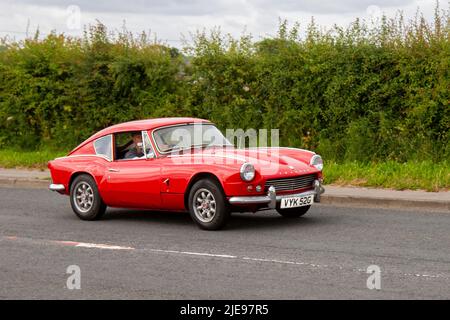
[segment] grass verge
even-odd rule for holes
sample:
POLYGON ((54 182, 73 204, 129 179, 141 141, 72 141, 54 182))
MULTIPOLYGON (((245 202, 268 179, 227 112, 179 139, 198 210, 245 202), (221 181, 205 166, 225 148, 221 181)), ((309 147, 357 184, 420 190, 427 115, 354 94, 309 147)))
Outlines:
POLYGON ((0 149, 0 167, 9 168, 26 168, 43 169, 47 168, 47 162, 57 157, 64 156, 67 152, 56 151, 47 149, 44 149, 36 151, 27 151, 11 149, 0 149))
POLYGON ((438 163, 434 163, 429 161, 399 163, 392 161, 377 163, 361 163, 357 162, 337 163, 325 163, 324 172, 325 180, 327 184, 388 188, 399 190, 403 190, 408 189, 413 190, 420 189, 430 191, 448 191, 450 187, 450 163, 446 161, 438 163))
MULTIPOLYGON (((326 184, 332 184, 336 185, 387 188, 399 190, 409 189, 412 190, 420 189, 430 191, 448 191, 450 188, 450 163, 446 162, 434 163, 430 161, 400 163, 392 161, 372 163, 349 162, 341 163, 325 162, 324 175, 326 184)), ((2 149, 0 152, 0 167, 9 168, 26 168, 45 169, 48 161, 60 156, 64 156, 66 152, 44 149, 37 151, 22 151, 11 149, 2 149)))

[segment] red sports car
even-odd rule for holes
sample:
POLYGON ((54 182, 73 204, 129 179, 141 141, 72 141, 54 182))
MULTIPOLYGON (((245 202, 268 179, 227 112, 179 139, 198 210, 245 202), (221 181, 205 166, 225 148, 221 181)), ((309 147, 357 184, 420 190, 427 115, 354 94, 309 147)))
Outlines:
POLYGON ((97 220, 105 213, 106 207, 134 208, 169 211, 188 211, 195 222, 203 229, 214 230, 224 226, 232 211, 253 211, 275 208, 283 217, 298 217, 304 215, 313 203, 320 201, 320 196, 324 191, 322 184, 322 158, 313 152, 292 148, 235 148, 210 121, 193 118, 161 118, 127 122, 103 129, 86 140, 64 157, 53 160, 48 163, 52 178, 50 190, 69 195, 72 208, 76 215, 83 220, 97 220))

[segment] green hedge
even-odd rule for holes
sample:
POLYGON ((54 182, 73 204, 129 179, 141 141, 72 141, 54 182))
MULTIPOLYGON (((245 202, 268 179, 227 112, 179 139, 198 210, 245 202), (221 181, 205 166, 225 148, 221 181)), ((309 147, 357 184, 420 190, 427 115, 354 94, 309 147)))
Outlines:
POLYGON ((367 161, 386 160, 405 161, 410 159, 439 161, 450 158, 449 136, 450 120, 449 96, 450 74, 449 14, 437 12, 434 23, 430 25, 419 17, 405 24, 401 16, 391 20, 384 18, 380 24, 370 27, 357 19, 348 29, 335 28, 322 32, 312 21, 305 31, 295 25, 291 28, 282 20, 277 37, 253 41, 250 35, 235 39, 216 30, 206 33, 197 33, 183 52, 148 40, 144 34, 137 38, 127 33, 111 35, 101 23, 88 29, 82 39, 53 34, 41 40, 36 38, 16 43, 5 43, 0 49, 0 147, 13 146, 28 149, 50 146, 60 149, 71 148, 96 131, 111 124, 140 118, 171 116, 193 116, 211 119, 222 128, 280 128, 282 145, 308 148, 320 152, 324 157, 338 161, 348 160, 367 161))

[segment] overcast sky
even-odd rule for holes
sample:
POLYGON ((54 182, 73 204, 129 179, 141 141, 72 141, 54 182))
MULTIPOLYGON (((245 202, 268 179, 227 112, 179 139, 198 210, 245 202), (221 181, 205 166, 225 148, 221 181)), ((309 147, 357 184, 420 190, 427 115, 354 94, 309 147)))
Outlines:
MULTIPOLYGON (((81 35, 84 26, 99 20, 111 29, 120 29, 125 22, 127 29, 135 32, 151 30, 159 39, 167 41, 171 45, 178 46, 182 34, 188 37, 190 32, 203 28, 210 29, 219 25, 223 31, 238 36, 244 31, 252 34, 255 39, 276 34, 279 17, 292 23, 298 20, 304 27, 313 15, 318 23, 327 28, 335 23, 343 26, 347 25, 357 17, 369 20, 383 13, 392 16, 401 9, 407 17, 413 17, 418 7, 427 19, 432 19, 435 4, 435 0, 216 0, 62 0, 0 0, 0 36, 10 35, 20 39, 24 38, 27 30, 32 34, 38 26, 44 35, 53 30, 72 35, 81 35)), ((448 9, 448 0, 443 0, 440 5, 442 9, 448 9)))

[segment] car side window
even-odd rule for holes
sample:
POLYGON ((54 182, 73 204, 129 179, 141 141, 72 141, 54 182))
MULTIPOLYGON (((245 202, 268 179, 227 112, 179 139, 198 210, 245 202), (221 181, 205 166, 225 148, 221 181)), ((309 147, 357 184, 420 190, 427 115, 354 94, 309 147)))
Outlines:
POLYGON ((121 132, 114 134, 114 158, 116 161, 129 160, 135 160, 149 158, 154 158, 155 156, 148 133, 145 131, 131 131, 127 132, 121 132))
POLYGON ((94 141, 94 148, 97 155, 100 155, 105 156, 110 162, 112 159, 112 138, 111 134, 106 136, 102 137, 94 141))

